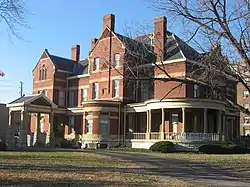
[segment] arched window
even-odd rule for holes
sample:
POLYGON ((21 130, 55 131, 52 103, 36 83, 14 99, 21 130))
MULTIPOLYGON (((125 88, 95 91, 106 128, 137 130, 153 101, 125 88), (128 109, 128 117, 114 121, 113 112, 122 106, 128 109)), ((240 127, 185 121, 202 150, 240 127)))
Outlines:
POLYGON ((42 80, 44 80, 45 70, 46 69, 42 68, 42 80))
POLYGON ((44 79, 47 79, 47 68, 45 68, 45 72, 44 79))
POLYGON ((40 69, 39 72, 39 80, 43 79, 42 78, 42 69, 40 69))

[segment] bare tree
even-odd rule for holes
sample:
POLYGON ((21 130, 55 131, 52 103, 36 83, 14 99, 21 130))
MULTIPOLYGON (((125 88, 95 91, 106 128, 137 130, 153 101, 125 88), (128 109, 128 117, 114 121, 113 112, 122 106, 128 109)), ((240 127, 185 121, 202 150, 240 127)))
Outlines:
POLYGON ((25 19, 25 15, 28 13, 27 9, 25 5, 25 1, 23 0, 0 0, 0 26, 7 26, 7 29, 11 35, 13 35, 19 38, 20 39, 22 39, 18 31, 18 27, 23 27, 28 28, 28 26, 25 19))

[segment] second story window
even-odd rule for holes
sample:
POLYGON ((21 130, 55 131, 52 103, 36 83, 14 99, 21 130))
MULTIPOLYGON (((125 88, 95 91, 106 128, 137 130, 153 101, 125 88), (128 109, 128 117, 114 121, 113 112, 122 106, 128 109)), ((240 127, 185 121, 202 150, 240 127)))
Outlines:
POLYGON ((87 88, 83 88, 82 91, 82 102, 87 101, 87 88))
POLYGON ((99 64, 100 66, 99 62, 99 58, 95 58, 94 61, 93 67, 93 71, 98 71, 99 69, 99 64))
POLYGON ((74 91, 70 91, 69 94, 69 107, 73 107, 75 104, 75 95, 74 91))
POLYGON ((120 63, 120 54, 115 54, 114 57, 114 67, 117 68, 119 67, 120 63))
POLYGON ((142 101, 150 99, 149 98, 149 93, 150 81, 146 80, 143 80, 141 83, 141 90, 140 95, 141 93, 141 99, 142 101))
POLYGON ((112 96, 115 97, 119 97, 119 80, 113 80, 113 89, 112 96))
POLYGON ((44 64, 41 69, 39 71, 39 80, 46 80, 48 75, 47 72, 47 66, 46 68, 44 64))
POLYGON ((247 98, 249 95, 249 91, 248 90, 244 90, 243 93, 243 98, 247 98))
POLYGON ((193 94, 194 98, 198 98, 199 96, 199 86, 198 85, 194 85, 194 91, 193 89, 194 95, 193 94))
POLYGON ((59 106, 60 106, 64 107, 65 105, 65 92, 63 91, 59 91, 59 103, 58 101, 59 106))
POLYGON ((93 94, 92 98, 94 99, 98 99, 99 95, 99 83, 93 83, 93 94))

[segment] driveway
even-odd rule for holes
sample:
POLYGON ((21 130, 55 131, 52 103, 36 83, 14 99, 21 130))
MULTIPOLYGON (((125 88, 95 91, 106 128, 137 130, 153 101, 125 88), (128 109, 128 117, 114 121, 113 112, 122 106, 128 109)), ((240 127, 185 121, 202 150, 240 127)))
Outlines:
POLYGON ((176 154, 177 158, 175 159, 169 159, 145 154, 135 153, 114 152, 102 151, 93 151, 93 153, 109 156, 115 159, 120 159, 135 162, 140 168, 133 171, 134 172, 144 174, 156 175, 160 177, 168 176, 172 177, 195 184, 199 186, 230 186, 234 187, 239 186, 239 187, 248 186, 250 187, 250 173, 246 174, 241 173, 227 169, 213 166, 209 164, 199 163, 195 162, 191 162, 178 159, 178 154, 176 154))

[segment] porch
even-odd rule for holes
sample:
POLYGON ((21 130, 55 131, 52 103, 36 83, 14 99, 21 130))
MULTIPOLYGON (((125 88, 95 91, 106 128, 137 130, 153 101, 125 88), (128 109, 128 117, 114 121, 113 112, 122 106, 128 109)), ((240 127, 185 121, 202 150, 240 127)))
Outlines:
POLYGON ((144 142, 149 141, 156 141, 165 140, 183 143, 194 142, 222 142, 230 140, 239 135, 239 131, 237 129, 237 123, 239 118, 235 112, 235 116, 229 116, 224 103, 216 101, 208 101, 193 99, 179 100, 173 100, 155 101, 148 102, 143 106, 138 105, 134 106, 128 106, 125 121, 125 137, 126 141, 138 141, 143 140, 144 142))
POLYGON ((22 147, 32 146, 38 143, 39 141, 45 145, 50 145, 51 147, 53 143, 54 133, 53 128, 54 130, 53 122, 54 124, 54 110, 58 107, 54 103, 49 100, 44 94, 38 94, 36 95, 24 96, 6 105, 9 107, 9 123, 7 135, 7 142, 9 148, 22 147), (48 128, 44 130, 44 124, 43 126, 45 115, 47 115, 48 121, 48 128), (31 127, 32 121, 35 120, 35 126, 31 127), (34 130, 32 133, 31 129, 33 128, 34 130))

